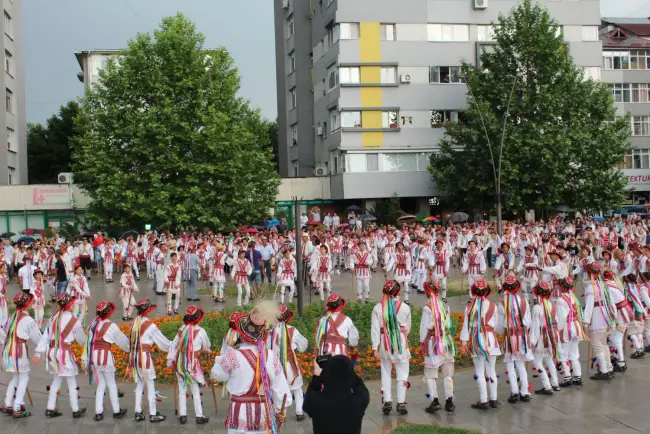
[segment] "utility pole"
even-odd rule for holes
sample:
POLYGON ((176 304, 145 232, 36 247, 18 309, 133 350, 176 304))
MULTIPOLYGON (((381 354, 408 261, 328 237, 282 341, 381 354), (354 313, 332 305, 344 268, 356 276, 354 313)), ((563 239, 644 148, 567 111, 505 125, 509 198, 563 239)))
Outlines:
POLYGON ((298 301, 297 306, 298 314, 301 318, 303 315, 303 304, 304 300, 303 293, 304 288, 303 265, 301 230, 302 231, 300 219, 300 205, 301 201, 295 196, 293 197, 294 205, 295 239, 297 271, 297 281, 298 301))

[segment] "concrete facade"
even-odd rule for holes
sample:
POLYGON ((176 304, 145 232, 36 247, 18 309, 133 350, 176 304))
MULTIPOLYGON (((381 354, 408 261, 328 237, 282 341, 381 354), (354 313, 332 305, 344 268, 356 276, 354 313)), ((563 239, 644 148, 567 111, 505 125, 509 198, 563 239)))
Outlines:
POLYGON ((78 73, 77 76, 80 82, 84 83, 84 89, 87 90, 99 81, 99 71, 107 66, 108 59, 116 55, 121 51, 116 49, 100 49, 98 50, 87 50, 75 52, 75 56, 81 68, 81 72, 78 73))
POLYGON ((625 159, 623 170, 628 177, 631 189, 626 204, 635 205, 650 203, 650 18, 610 18, 604 17, 599 33, 603 46, 602 79, 610 88, 615 101, 617 117, 630 116, 631 137, 630 141, 632 149, 625 159))
POLYGON ((2 0, 4 17, 2 23, 3 34, 1 50, 4 54, 4 72, 2 76, 0 86, 5 89, 5 115, 0 117, 0 130, 5 132, 7 145, 6 150, 0 151, 0 185, 21 184, 28 184, 26 128, 25 81, 23 42, 22 13, 22 0, 2 0))
MULTIPOLYGON (((460 66, 462 58, 476 63, 480 45, 490 42, 490 24, 517 4, 516 0, 488 0, 486 8, 476 8, 474 0, 401 0, 397 3, 386 0, 328 0, 303 2, 295 0, 275 0, 276 56, 278 87, 278 114, 280 137, 280 168, 282 177, 313 176, 315 167, 331 180, 331 199, 370 199, 388 197, 396 193, 401 197, 429 197, 437 193, 427 169, 428 155, 436 152, 438 142, 444 134, 444 122, 457 119, 458 110, 466 104, 466 87, 455 75, 454 67, 460 66), (293 142, 293 131, 297 131, 298 141, 293 142)), ((602 46, 598 36, 600 21, 599 0, 562 1, 542 0, 543 4, 562 27, 562 32, 577 65, 586 69, 588 75, 599 79, 602 46)))

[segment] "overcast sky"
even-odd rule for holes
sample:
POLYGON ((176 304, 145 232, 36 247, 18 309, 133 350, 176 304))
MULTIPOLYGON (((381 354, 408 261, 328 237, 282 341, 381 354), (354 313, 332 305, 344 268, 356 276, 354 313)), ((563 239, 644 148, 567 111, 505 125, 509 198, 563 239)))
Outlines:
MULTIPOLYGON (((277 111, 276 101, 273 14, 273 0, 228 1, 224 0, 23 0, 25 65, 26 75, 27 121, 42 122, 66 102, 83 94, 83 85, 75 75, 81 70, 73 53, 79 50, 110 48, 124 48, 127 40, 139 32, 149 32, 158 26, 162 18, 180 11, 197 24, 197 29, 205 34, 207 47, 225 46, 233 57, 242 77, 242 95, 261 109, 264 116, 274 119, 277 111)), ((602 16, 627 16, 650 17, 650 0, 601 0, 602 16)))

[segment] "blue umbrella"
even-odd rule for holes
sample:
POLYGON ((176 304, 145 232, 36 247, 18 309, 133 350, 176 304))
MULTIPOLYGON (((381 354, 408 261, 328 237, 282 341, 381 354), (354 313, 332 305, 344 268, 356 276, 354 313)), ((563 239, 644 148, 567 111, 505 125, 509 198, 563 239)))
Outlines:
POLYGON ((353 205, 346 208, 346 211, 361 211, 361 208, 359 206, 353 205))
POLYGON ((273 220, 269 220, 266 224, 266 227, 269 228, 280 226, 280 221, 277 219, 271 219, 273 220))
POLYGON ((645 207, 635 206, 633 207, 627 208, 626 210, 629 214, 629 212, 640 213, 645 211, 645 207))
POLYGON ((15 242, 18 243, 23 242, 26 244, 30 244, 34 242, 35 240, 33 237, 29 236, 25 236, 20 238, 15 242))
POLYGON ((605 218, 603 217, 597 216, 593 216, 595 217, 591 217, 592 220, 597 222, 601 222, 601 223, 605 221, 605 218))

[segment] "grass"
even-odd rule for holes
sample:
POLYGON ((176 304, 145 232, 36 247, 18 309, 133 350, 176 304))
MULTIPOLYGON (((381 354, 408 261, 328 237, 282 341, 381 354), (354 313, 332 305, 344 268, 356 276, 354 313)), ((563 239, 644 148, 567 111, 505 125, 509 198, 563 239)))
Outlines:
POLYGON ((476 432, 457 428, 449 427, 443 427, 428 425, 402 424, 398 427, 389 433, 392 434, 476 434, 476 432))

